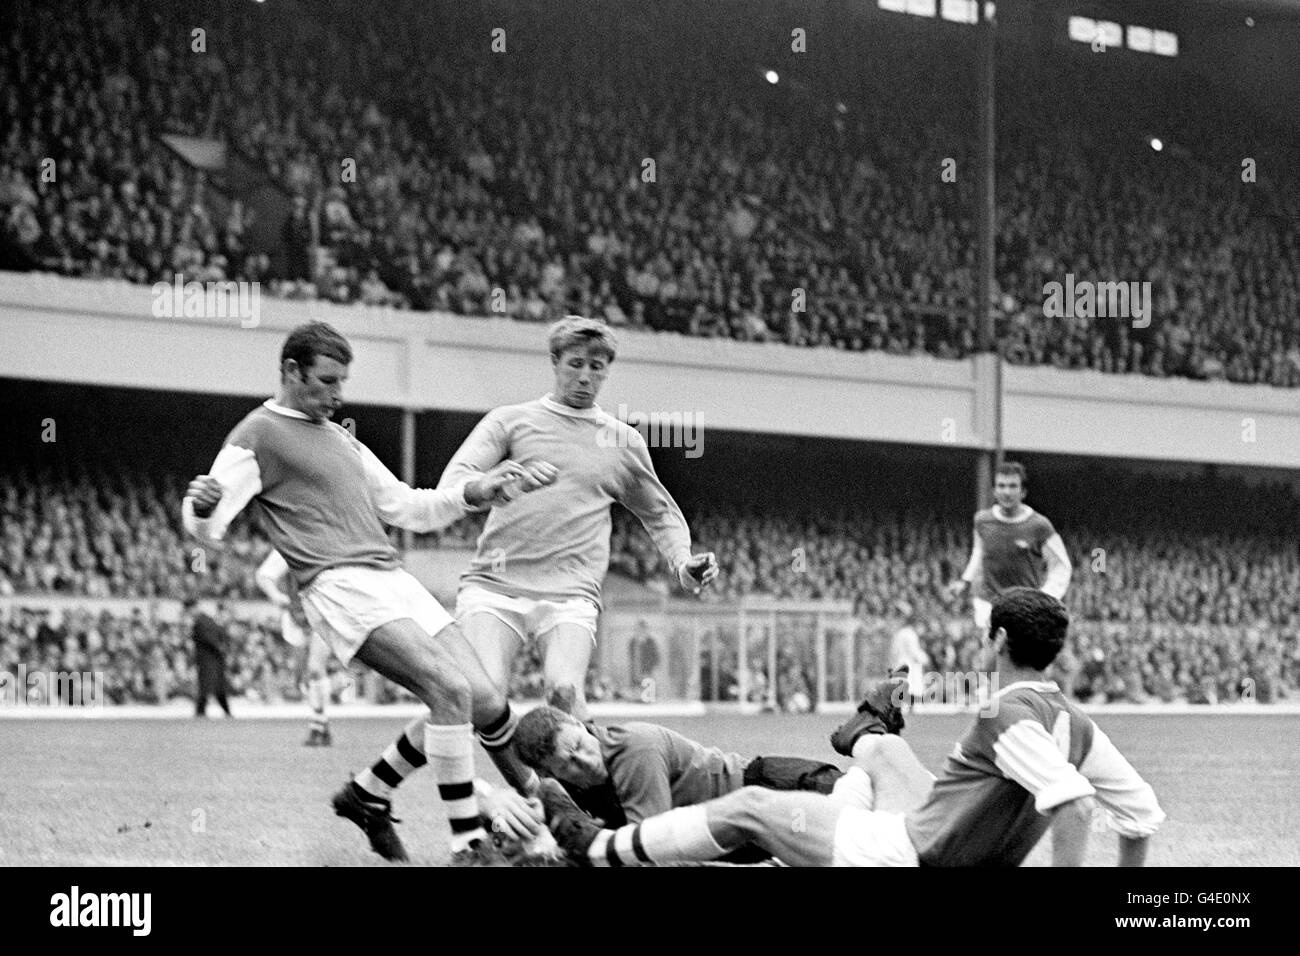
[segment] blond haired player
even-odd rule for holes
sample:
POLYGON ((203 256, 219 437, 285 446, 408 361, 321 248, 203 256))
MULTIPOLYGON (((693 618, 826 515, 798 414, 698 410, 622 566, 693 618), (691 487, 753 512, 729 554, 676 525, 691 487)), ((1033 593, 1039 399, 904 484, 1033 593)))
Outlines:
MULTIPOLYGON (((540 646, 548 702, 585 720, 584 681, 596 639, 601 587, 610 562, 611 506, 619 502, 641 520, 681 587, 696 593, 715 579, 719 570, 713 553, 692 555, 690 530, 680 509, 656 475, 645 440, 634 428, 604 411, 595 403, 617 353, 617 341, 604 322, 571 315, 550 327, 547 344, 555 383, 549 394, 531 401, 497 408, 480 421, 446 467, 438 488, 451 490, 492 471, 501 461, 551 461, 563 466, 552 484, 491 511, 469 568, 461 577, 456 618, 498 692, 506 693, 516 657, 530 639, 540 646)), ((409 759, 380 759, 368 772, 394 786, 417 767, 409 759)), ((489 816, 498 817, 491 797, 481 791, 489 816)), ((399 757, 400 739, 387 753, 399 757)))

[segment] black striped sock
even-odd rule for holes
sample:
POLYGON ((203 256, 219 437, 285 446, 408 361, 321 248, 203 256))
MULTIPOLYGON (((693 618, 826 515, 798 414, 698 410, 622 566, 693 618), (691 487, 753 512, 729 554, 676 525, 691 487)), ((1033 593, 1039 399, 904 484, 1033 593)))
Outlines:
POLYGON ((500 715, 484 727, 476 729, 476 735, 481 744, 490 751, 503 749, 510 744, 518 724, 518 717, 508 704, 500 715))
POLYGON ((655 862, 705 861, 717 858, 726 852, 716 841, 710 831, 704 806, 696 805, 671 810, 649 818, 637 824, 629 824, 615 830, 601 830, 586 850, 592 866, 603 867, 635 866, 655 862))
POLYGON ((366 794, 377 800, 390 800, 395 789, 413 772, 428 763, 424 750, 424 738, 426 717, 422 715, 411 721, 400 736, 388 746, 381 757, 369 768, 358 773, 354 780, 355 784, 366 794))
POLYGON ((458 805, 458 801, 466 801, 474 798, 473 782, 452 784, 439 784, 438 788, 440 797, 448 807, 449 820, 453 836, 468 834, 480 828, 481 824, 477 811, 472 817, 456 815, 452 813, 451 808, 458 805))
POLYGON ((477 800, 473 786, 473 736, 471 725, 440 725, 431 723, 426 725, 424 748, 439 788, 452 831, 451 850, 455 853, 468 847, 471 842, 487 836, 480 823, 477 800))

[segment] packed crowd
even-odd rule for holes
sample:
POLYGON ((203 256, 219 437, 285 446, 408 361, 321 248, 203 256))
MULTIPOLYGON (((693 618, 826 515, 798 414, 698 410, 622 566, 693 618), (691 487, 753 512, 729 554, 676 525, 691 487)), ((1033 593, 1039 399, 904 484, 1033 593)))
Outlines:
MULTIPOLYGON (((974 176, 939 177, 944 158, 971 169, 967 114, 950 92, 962 84, 925 83, 900 99, 894 70, 866 68, 854 96, 769 92, 749 74, 724 77, 675 68, 601 54, 599 27, 581 43, 539 19, 535 45, 489 62, 413 0, 335 9, 308 23, 284 5, 20 3, 1 61, 0 217, 9 249, 29 268, 147 283, 171 278, 263 280, 278 295, 544 321, 569 311, 602 316, 615 325, 706 337, 961 358, 975 348, 974 176), (281 216, 273 206, 247 204, 220 175, 199 173, 158 140, 161 133, 211 138, 268 178, 286 198, 279 228, 258 230, 256 218, 281 216), (206 49, 193 52, 192 24, 205 24, 206 49)), ((1246 117, 1170 112, 1177 151, 1145 152, 1122 104, 1161 94, 1124 73, 1023 75, 1024 65, 1010 64, 999 104, 997 304, 1006 356, 1015 363, 1300 386, 1300 256, 1292 165, 1278 160, 1273 186, 1242 190, 1238 144, 1259 141, 1246 117), (1118 319, 1043 316, 1043 286, 1069 273, 1078 280, 1151 282, 1153 318, 1148 329, 1118 319)))
MULTIPOLYGON (((103 675, 103 700, 95 700, 90 690, 85 690, 85 704, 166 703, 172 699, 193 697, 194 689, 194 653, 189 620, 162 619, 153 610, 95 611, 74 607, 54 609, 0 605, 0 671, 16 678, 23 672, 66 673, 103 675)), ((230 653, 227 659, 230 694, 252 700, 272 701, 301 699, 295 652, 278 636, 278 617, 264 614, 252 617, 221 616, 230 636, 230 653)), ((6 687, 9 695, 30 693, 31 683, 6 687)))
MULTIPOLYGON (((1075 568, 1067 603, 1074 619, 1073 641, 1060 667, 1077 695, 1092 699, 1226 701, 1247 691, 1269 700, 1300 689, 1300 548, 1281 530, 1300 522, 1300 503, 1287 487, 1252 487, 1226 479, 1168 479, 1118 472, 1084 479, 1107 491, 1105 514, 1087 506, 1103 497, 1088 484, 1078 498, 1053 502, 1050 514, 1063 534, 1075 568), (1186 514, 1204 516, 1191 527, 1186 514)), ((723 574, 704 599, 724 603, 751 594, 852 601, 864 646, 886 645, 893 630, 908 621, 917 628, 936 669, 974 670, 980 643, 966 623, 966 609, 943 590, 963 570, 971 543, 965 519, 897 510, 844 510, 838 514, 799 514, 712 507, 689 518, 698 546, 717 552, 723 574)), ((45 471, 0 473, 0 596, 51 595, 62 597, 260 599, 252 576, 268 546, 246 519, 232 527, 225 552, 206 552, 183 540, 178 521, 179 480, 133 473, 60 476, 45 471)), ((141 700, 163 699, 183 686, 190 668, 188 634, 152 616, 100 614, 73 609, 51 621, 23 611, 7 621, 1 646, 11 659, 37 662, 53 671, 94 669, 107 661, 118 694, 141 700)), ((235 624, 241 687, 271 697, 292 692, 290 656, 263 620, 247 619, 235 624)), ((667 576, 655 547, 633 517, 616 508, 610 567, 621 574, 666 590, 667 576)), ((813 692, 808 646, 782 648, 777 683, 782 695, 813 692)), ((463 547, 475 540, 483 517, 472 516, 426 544, 463 547)), ((765 658, 751 667, 749 687, 762 700, 769 680, 765 658)), ((524 661, 514 678, 523 693, 536 684, 536 666, 524 661)), ((734 691, 736 664, 731 661, 715 690, 720 699, 734 691)), ((615 692, 593 676, 593 694, 615 692)))
POLYGON ((44 471, 0 472, 0 596, 24 593, 126 598, 251 597, 257 594, 253 574, 267 546, 244 519, 231 527, 224 552, 208 551, 184 539, 176 506, 185 486, 175 477, 154 480, 140 473, 85 473, 75 477, 44 471))

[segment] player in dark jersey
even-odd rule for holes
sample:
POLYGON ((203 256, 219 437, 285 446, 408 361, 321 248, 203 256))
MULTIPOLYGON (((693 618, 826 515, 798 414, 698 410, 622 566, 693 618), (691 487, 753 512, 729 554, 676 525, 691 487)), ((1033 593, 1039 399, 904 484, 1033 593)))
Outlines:
MULTIPOLYGON (((450 489, 415 489, 398 480, 362 442, 331 419, 339 407, 354 354, 345 338, 324 322, 295 327, 280 350, 280 393, 246 416, 229 434, 209 473, 192 479, 181 509, 186 532, 218 549, 233 518, 251 505, 274 549, 282 555, 295 581, 307 622, 345 667, 354 658, 415 694, 429 709, 417 725, 414 744, 404 737, 410 762, 431 765, 450 824, 453 866, 496 863, 495 848, 481 827, 473 786, 473 743, 475 731, 509 780, 522 789, 536 775, 519 764, 507 746, 516 718, 503 695, 499 695, 450 615, 402 565, 383 525, 426 531, 444 528, 475 508, 498 506, 552 482, 557 470, 547 462, 505 462, 450 489)), ((350 781, 333 799, 334 810, 366 832, 372 847, 387 859, 404 860, 407 855, 391 823, 391 786, 379 779, 369 791, 350 781)))
POLYGON ((1060 601, 1035 589, 1016 587, 1004 591, 993 603, 986 653, 996 661, 997 690, 949 757, 939 778, 933 781, 900 736, 867 734, 853 745, 854 758, 870 773, 875 793, 873 809, 838 802, 815 793, 779 792, 750 786, 703 805, 679 808, 619 830, 599 829, 557 788, 542 789, 550 826, 572 860, 598 865, 713 860, 746 843, 756 843, 786 864, 802 866, 1011 866, 1020 865, 1049 827, 1054 829, 1053 861, 1057 866, 1082 864, 1092 823, 1104 809, 1106 822, 1119 834, 1119 865, 1143 865, 1149 839, 1165 818, 1153 791, 1090 718, 1043 675, 1065 642, 1069 617, 1060 601))
POLYGON ((957 597, 973 587, 972 600, 975 623, 982 633, 988 626, 991 601, 1009 587, 1034 587, 1058 599, 1062 599, 1069 585, 1072 567, 1062 539, 1048 519, 1024 503, 1027 490, 1027 472, 1021 463, 1006 461, 996 469, 994 489, 995 506, 975 513, 971 557, 960 578, 949 586, 949 592, 957 597))
MULTIPOLYGON (((866 806, 872 801, 871 777, 858 766, 845 772, 832 764, 798 757, 768 756, 749 758, 696 742, 668 728, 640 721, 620 726, 603 726, 581 721, 558 708, 542 706, 521 717, 514 739, 518 758, 547 778, 561 783, 578 806, 608 828, 634 824, 675 807, 696 805, 751 785, 776 790, 807 790, 866 806)), ((847 742, 867 733, 881 734, 901 730, 901 715, 882 717, 864 711, 849 721, 841 735, 847 742)), ((893 699, 906 677, 883 681, 871 695, 877 707, 896 711, 893 699)), ((771 858, 763 849, 749 845, 727 855, 727 862, 750 863, 771 858)), ((515 822, 510 818, 490 823, 497 833, 515 837, 515 822)))

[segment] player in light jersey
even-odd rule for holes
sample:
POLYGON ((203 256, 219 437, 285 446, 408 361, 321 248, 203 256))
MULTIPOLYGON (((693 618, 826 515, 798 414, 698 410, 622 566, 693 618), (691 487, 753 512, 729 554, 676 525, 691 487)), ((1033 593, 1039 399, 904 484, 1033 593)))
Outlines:
POLYGON ((596 865, 713 860, 746 843, 756 843, 786 864, 800 866, 1017 866, 1051 827, 1054 865, 1082 865, 1092 824, 1101 810, 1119 837, 1119 865, 1143 865, 1150 837, 1165 819, 1154 793, 1104 733, 1043 674, 1066 640, 1069 617, 1059 600, 1031 588, 1008 588, 993 602, 986 654, 995 658, 999 687, 947 760, 937 780, 926 771, 900 736, 863 733, 852 744, 853 758, 871 775, 873 805, 847 805, 817 794, 746 788, 699 806, 680 808, 617 830, 597 828, 559 788, 543 788, 551 829, 574 861, 596 865))
MULTIPOLYGON (((516 721, 503 695, 497 693, 449 615, 401 565, 383 523, 425 532, 446 527, 473 508, 508 503, 516 494, 540 488, 554 479, 555 468, 541 461, 525 467, 508 460, 463 483, 443 489, 413 489, 396 478, 366 446, 330 419, 339 406, 353 353, 345 338, 325 323, 313 322, 293 329, 281 350, 279 395, 248 414, 231 432, 209 472, 192 480, 182 507, 185 530, 216 548, 233 518, 251 502, 273 547, 284 557, 295 579, 307 620, 345 666, 353 657, 417 695, 428 707, 415 756, 432 766, 452 829, 453 865, 494 864, 499 856, 481 826, 473 785, 473 727, 497 747, 491 752, 509 782, 523 789, 537 778, 506 747, 516 721)), ((374 849, 389 859, 407 859, 393 828, 389 796, 349 784, 333 798, 335 811, 364 829, 374 849)))
POLYGON ((914 613, 911 603, 900 599, 895 605, 901 619, 900 627, 893 634, 890 647, 890 667, 904 670, 906 674, 908 705, 910 712, 917 698, 923 696, 925 668, 931 664, 930 657, 921 645, 920 635, 914 623, 914 613))
MULTIPOLYGON (((554 391, 541 399, 495 409, 481 420, 446 467, 438 488, 454 488, 487 473, 503 460, 557 462, 563 467, 553 484, 491 511, 470 566, 461 579, 456 617, 499 693, 507 691, 515 659, 528 640, 540 642, 548 702, 585 720, 584 682, 596 638, 601 586, 610 562, 611 504, 619 502, 640 518, 681 586, 695 593, 715 580, 719 569, 713 553, 692 555, 690 532, 682 512, 657 477, 644 439, 635 429, 598 408, 596 400, 618 348, 606 323, 571 315, 549 328, 548 345, 555 378, 554 391)), ((417 767, 408 760, 392 760, 400 740, 368 770, 382 779, 399 782, 417 767)))
POLYGON ((1069 586, 1072 567, 1062 539, 1048 519, 1024 503, 1027 487, 1027 472, 1021 463, 1006 461, 996 469, 994 491, 995 505, 975 514, 972 551, 967 565, 960 578, 949 586, 949 593, 957 597, 973 586, 972 604, 976 627, 982 632, 987 629, 992 599, 1009 587, 1033 587, 1061 600, 1069 586))
POLYGON ((272 549, 255 573, 255 582, 271 602, 281 609, 281 635, 301 656, 300 666, 305 672, 305 685, 307 701, 312 712, 304 745, 311 747, 332 746, 332 738, 327 710, 330 694, 328 667, 329 649, 327 644, 313 632, 305 616, 289 566, 280 553, 272 549))
POLYGON ((547 700, 585 720, 584 682, 595 640, 601 586, 609 564, 612 503, 619 502, 639 518, 683 588, 697 593, 718 575, 713 553, 692 556, 690 532, 681 511, 657 477, 644 440, 634 428, 601 410, 595 402, 617 352, 616 340, 604 322, 571 315, 550 327, 548 345, 556 383, 549 396, 494 410, 479 423, 445 469, 439 487, 451 487, 471 479, 507 459, 526 462, 539 458, 564 464, 563 472, 552 485, 490 514, 469 568, 462 576, 457 602, 457 617, 491 677, 503 691, 507 686, 516 656, 529 639, 540 641, 547 700))

